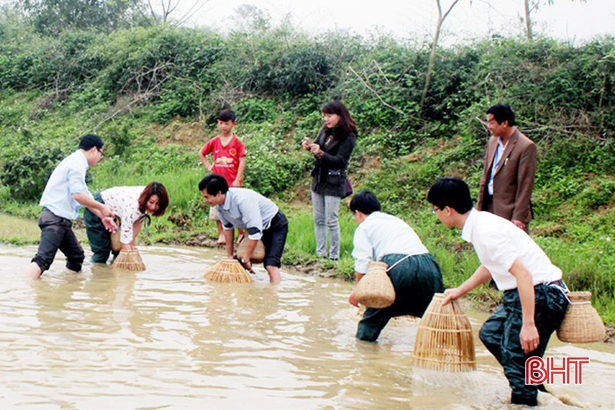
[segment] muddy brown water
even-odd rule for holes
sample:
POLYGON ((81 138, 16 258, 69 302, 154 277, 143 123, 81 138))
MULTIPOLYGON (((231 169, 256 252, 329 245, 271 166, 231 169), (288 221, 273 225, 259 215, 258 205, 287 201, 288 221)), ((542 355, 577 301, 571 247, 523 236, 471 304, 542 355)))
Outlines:
MULTIPOLYGON (((255 283, 239 285, 208 283, 202 275, 223 254, 218 251, 177 247, 141 247, 141 253, 148 270, 136 273, 115 270, 108 266, 86 264, 82 273, 66 273, 60 253, 50 271, 37 281, 23 278, 22 272, 37 248, 0 245, 0 409, 14 409, 171 409, 493 409, 520 408, 507 404, 510 390, 499 366, 476 337, 477 371, 463 374, 445 374, 413 368, 411 358, 418 320, 399 317, 384 330, 378 343, 356 342, 357 310, 346 302, 352 285, 342 281, 308 276, 283 269, 281 284, 269 285, 265 270, 256 268, 255 283)), ((546 409, 613 408, 615 401, 615 345, 609 344, 569 345, 552 338, 547 356, 588 356, 592 362, 583 368, 583 385, 557 383, 549 388, 554 394, 539 394, 539 406, 546 409)), ((486 314, 469 312, 476 333, 486 314)))

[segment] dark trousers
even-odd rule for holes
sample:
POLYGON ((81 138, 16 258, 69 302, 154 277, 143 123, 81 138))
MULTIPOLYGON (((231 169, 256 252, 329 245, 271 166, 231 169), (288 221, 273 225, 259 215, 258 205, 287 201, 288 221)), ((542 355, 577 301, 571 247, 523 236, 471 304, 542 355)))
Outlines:
POLYGON ((272 220, 269 228, 264 231, 261 239, 265 248, 264 267, 270 266, 281 267, 281 259, 285 244, 288 231, 288 221, 284 214, 279 210, 272 220))
MULTIPOLYGON (((482 209, 480 210, 489 212, 495 214, 494 207, 494 200, 493 196, 488 194, 489 193, 485 193, 482 209)), ((529 222, 527 222, 524 231, 529 234, 529 222)), ((492 287, 495 288, 495 286, 492 281, 492 287)), ((508 219, 508 216, 504 218, 508 219)))
MULTIPOLYGON (((390 319, 399 316, 410 315, 421 318, 436 292, 440 293, 444 291, 442 276, 439 266, 431 254, 421 254, 412 256, 404 260, 388 272, 396 294, 395 302, 390 306, 382 309, 367 308, 358 326, 356 337, 361 340, 368 341, 375 341, 390 319)), ((391 254, 383 256, 382 261, 391 266, 407 255, 391 254)))
POLYGON ((481 340, 486 347, 495 357, 502 366, 511 388, 513 403, 520 400, 525 403, 535 401, 537 396, 537 385, 525 385, 525 363, 528 358, 534 356, 543 357, 549 340, 552 334, 561 324, 569 302, 561 289, 555 286, 542 284, 535 286, 535 324, 540 336, 540 343, 537 349, 526 355, 522 349, 520 339, 520 334, 523 321, 521 303, 517 289, 504 291, 503 302, 483 325, 479 335, 481 340))
POLYGON ((58 249, 67 257, 66 268, 75 271, 80 271, 85 258, 85 254, 72 229, 72 221, 68 219, 57 216, 44 207, 39 217, 38 225, 41 230, 41 240, 36 254, 32 261, 38 265, 42 272, 48 271, 54 259, 58 249))
MULTIPOLYGON (((91 260, 95 263, 106 263, 112 251, 111 246, 111 235, 104 226, 101 219, 88 209, 86 208, 84 212, 84 220, 86 227, 86 232, 91 249, 93 254, 91 260)), ((96 201, 104 204, 104 201, 99 193, 92 195, 96 201)), ((113 252, 115 257, 120 252, 113 252)))

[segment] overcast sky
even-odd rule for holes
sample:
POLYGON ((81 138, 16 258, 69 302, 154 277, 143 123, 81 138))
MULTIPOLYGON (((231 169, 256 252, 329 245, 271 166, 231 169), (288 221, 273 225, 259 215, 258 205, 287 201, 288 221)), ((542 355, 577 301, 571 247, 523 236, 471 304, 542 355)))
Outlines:
MULTIPOLYGON (((234 25, 236 8, 242 4, 252 4, 270 15, 274 24, 286 15, 291 15, 294 23, 312 33, 334 29, 348 29, 363 35, 371 31, 391 33, 401 39, 410 38, 422 40, 432 34, 437 20, 436 0, 173 0, 179 1, 182 9, 187 10, 194 2, 201 5, 198 12, 191 18, 190 25, 197 26, 204 25, 224 30, 234 25)), ((534 13, 535 32, 570 41, 576 44, 602 34, 615 35, 615 0, 588 0, 584 3, 578 0, 555 0, 554 6, 544 5, 534 13)), ((444 43, 451 43, 492 34, 513 35, 523 34, 523 25, 520 19, 523 14, 523 0, 460 0, 444 23, 444 43)), ((440 0, 445 10, 454 0, 440 0)), ((169 0, 151 0, 154 4, 169 0)), ((175 16, 181 15, 176 11, 175 16)))

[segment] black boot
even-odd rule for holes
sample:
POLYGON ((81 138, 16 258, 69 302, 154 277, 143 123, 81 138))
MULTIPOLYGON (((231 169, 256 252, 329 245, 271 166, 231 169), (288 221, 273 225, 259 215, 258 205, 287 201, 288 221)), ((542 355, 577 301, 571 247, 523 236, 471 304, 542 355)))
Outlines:
POLYGON ((514 392, 511 396, 511 403, 514 404, 530 406, 537 406, 537 398, 536 396, 532 397, 528 396, 515 395, 514 392))

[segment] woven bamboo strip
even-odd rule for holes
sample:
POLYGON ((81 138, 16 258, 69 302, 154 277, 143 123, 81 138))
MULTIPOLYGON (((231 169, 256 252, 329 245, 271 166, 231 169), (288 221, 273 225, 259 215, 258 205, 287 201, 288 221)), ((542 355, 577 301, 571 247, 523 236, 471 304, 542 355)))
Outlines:
POLYGON ((129 250, 131 251, 122 250, 113 262, 112 267, 125 270, 132 271, 142 271, 146 269, 146 268, 138 251, 136 250, 129 250))
POLYGON ((357 302, 367 307, 376 308, 384 308, 393 304, 395 300, 395 291, 387 272, 387 263, 375 261, 370 261, 368 264, 368 272, 357 284, 355 291, 355 295, 357 302))
POLYGON ((590 301, 591 297, 591 292, 570 292, 567 296, 571 302, 568 307, 564 318, 556 334, 561 341, 573 343, 588 343, 602 341, 605 337, 606 331, 602 320, 590 301))
POLYGON ((457 302, 453 301, 442 307, 443 294, 435 294, 432 300, 419 324, 413 355, 413 364, 418 367, 433 370, 449 372, 463 372, 476 370, 475 353, 472 328, 467 316, 457 302))
POLYGON ((218 262, 205 273, 205 278, 211 281, 217 282, 234 283, 247 283, 252 282, 252 278, 243 266, 236 259, 225 259, 218 262))

